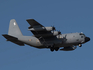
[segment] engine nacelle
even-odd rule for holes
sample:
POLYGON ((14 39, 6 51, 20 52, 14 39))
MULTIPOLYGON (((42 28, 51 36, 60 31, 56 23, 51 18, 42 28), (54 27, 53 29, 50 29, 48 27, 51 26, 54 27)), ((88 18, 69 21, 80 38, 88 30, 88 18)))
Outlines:
POLYGON ((55 27, 33 27, 35 28, 30 28, 27 30, 34 31, 44 31, 42 30, 50 31, 55 30, 55 27))
POLYGON ((59 31, 54 31, 52 32, 54 36, 61 34, 61 32, 59 31))
POLYGON ((42 31, 46 29, 43 27, 37 27, 35 28, 31 28, 27 30, 34 31, 42 31))
POLYGON ((38 35, 35 36, 37 37, 44 36, 42 37, 54 36, 61 34, 61 32, 57 31, 52 31, 51 33, 47 33, 38 35))
POLYGON ((65 47, 62 49, 59 50, 68 51, 72 51, 76 49, 78 47, 65 47))
POLYGON ((46 30, 49 31, 55 30, 55 27, 45 27, 46 30))

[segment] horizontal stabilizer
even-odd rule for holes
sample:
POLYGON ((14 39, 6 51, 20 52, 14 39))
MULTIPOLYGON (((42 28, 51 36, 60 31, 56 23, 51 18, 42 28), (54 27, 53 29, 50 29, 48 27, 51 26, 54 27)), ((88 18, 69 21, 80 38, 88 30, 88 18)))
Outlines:
POLYGON ((18 45, 23 46, 24 46, 24 43, 18 40, 18 38, 5 34, 1 35, 3 36, 8 40, 6 41, 10 41, 18 45))

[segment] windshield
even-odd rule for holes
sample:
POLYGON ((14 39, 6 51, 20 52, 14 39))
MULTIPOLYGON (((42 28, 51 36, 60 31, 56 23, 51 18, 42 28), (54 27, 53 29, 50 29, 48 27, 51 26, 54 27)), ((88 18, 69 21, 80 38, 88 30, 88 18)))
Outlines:
POLYGON ((85 34, 81 33, 80 34, 80 35, 84 35, 85 37, 85 34))

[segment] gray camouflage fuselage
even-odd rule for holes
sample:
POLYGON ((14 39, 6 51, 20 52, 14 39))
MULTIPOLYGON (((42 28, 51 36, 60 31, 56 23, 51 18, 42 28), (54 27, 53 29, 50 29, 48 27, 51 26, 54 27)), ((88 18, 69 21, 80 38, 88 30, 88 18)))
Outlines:
MULTIPOLYGON (((53 39, 49 38, 51 39, 45 41, 48 43, 55 43, 55 47, 62 47, 73 46, 77 46, 77 45, 85 43, 85 37, 87 37, 83 34, 84 35, 80 35, 80 33, 71 33, 67 34, 62 34, 57 36, 57 38, 53 39)), ((19 40, 25 43, 26 44, 27 44, 31 46, 37 47, 38 48, 49 48, 45 46, 41 43, 39 39, 33 36, 18 36, 18 40, 19 40)))
POLYGON ((25 44, 38 48, 50 48, 51 52, 52 51, 56 50, 57 52, 60 47, 64 47, 63 49, 59 49, 61 50, 68 51, 77 49, 73 46, 80 46, 81 48, 82 44, 83 44, 89 41, 90 39, 90 38, 85 36, 85 34, 81 33, 75 33, 61 34, 62 33, 58 31, 54 31, 55 29, 55 27, 45 27, 37 22, 33 19, 27 20, 27 22, 31 25, 28 30, 29 30, 35 35, 31 36, 23 36, 18 26, 16 21, 14 20, 16 19, 12 19, 10 22, 9 28, 8 35, 7 34, 3 34, 3 36, 8 40, 6 41, 10 41, 21 46, 25 46, 23 45, 25 44))

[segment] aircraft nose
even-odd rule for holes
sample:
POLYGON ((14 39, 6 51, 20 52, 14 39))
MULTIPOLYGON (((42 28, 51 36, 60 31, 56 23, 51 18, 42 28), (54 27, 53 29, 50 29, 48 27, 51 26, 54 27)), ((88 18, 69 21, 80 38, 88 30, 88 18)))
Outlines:
POLYGON ((85 37, 85 42, 91 41, 90 40, 90 38, 89 37, 85 37))

